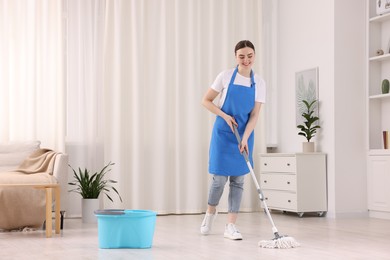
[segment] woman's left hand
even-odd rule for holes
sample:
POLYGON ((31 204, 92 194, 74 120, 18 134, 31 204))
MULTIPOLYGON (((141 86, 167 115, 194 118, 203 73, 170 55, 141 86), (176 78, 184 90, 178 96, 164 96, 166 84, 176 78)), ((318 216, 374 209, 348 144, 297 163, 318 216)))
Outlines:
POLYGON ((245 150, 249 156, 249 150, 247 140, 246 138, 242 138, 241 143, 241 145, 239 147, 240 153, 243 153, 245 150))

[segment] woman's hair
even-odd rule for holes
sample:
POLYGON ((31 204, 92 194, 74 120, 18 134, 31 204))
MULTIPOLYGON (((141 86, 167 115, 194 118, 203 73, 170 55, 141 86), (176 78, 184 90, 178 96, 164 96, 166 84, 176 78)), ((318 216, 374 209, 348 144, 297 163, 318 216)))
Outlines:
POLYGON ((235 54, 236 54, 238 50, 243 48, 248 47, 252 49, 253 49, 254 53, 255 52, 255 48, 253 44, 248 40, 243 40, 239 42, 238 42, 235 47, 235 54))

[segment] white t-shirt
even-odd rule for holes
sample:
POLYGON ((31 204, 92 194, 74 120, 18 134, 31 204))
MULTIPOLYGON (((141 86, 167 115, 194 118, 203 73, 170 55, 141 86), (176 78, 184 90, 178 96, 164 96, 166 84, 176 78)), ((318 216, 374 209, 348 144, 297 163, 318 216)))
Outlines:
MULTIPOLYGON (((215 80, 211 86, 212 89, 220 93, 220 98, 217 104, 221 109, 225 100, 231 78, 233 75, 235 68, 223 71, 217 76, 215 80)), ((265 103, 266 93, 266 87, 265 82, 259 75, 255 74, 254 76, 255 84, 255 102, 265 103)), ((235 79, 234 84, 249 87, 251 86, 251 78, 245 77, 237 73, 235 79)))

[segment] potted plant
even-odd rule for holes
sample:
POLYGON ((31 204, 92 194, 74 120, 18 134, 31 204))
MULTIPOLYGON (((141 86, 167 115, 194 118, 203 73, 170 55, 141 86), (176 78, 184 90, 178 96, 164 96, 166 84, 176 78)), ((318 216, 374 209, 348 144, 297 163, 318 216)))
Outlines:
POLYGON ((117 181, 109 179, 104 178, 107 173, 111 171, 111 166, 115 164, 110 162, 103 167, 100 171, 90 174, 90 172, 86 167, 83 171, 80 167, 77 171, 69 165, 73 172, 74 181, 67 184, 71 185, 76 187, 68 191, 71 192, 75 192, 80 194, 82 198, 82 218, 84 223, 96 222, 96 218, 94 215, 94 210, 99 209, 99 196, 101 193, 105 194, 110 201, 114 201, 109 194, 110 191, 114 191, 118 195, 121 202, 123 201, 117 189, 110 184, 117 183, 117 181))
POLYGON ((315 104, 318 100, 313 100, 310 104, 307 100, 302 100, 307 110, 302 113, 302 117, 305 119, 303 123, 305 123, 297 126, 300 130, 301 131, 297 134, 303 136, 306 138, 307 142, 303 142, 303 152, 314 152, 314 142, 311 142, 311 140, 315 135, 317 131, 317 129, 321 127, 318 125, 319 117, 313 115, 315 111, 314 110, 315 104))

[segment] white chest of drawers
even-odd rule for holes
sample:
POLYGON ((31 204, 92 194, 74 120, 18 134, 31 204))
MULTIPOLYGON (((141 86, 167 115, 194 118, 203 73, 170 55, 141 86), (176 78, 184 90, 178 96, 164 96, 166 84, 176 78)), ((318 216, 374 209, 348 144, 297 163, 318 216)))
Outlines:
POLYGON ((269 208, 283 211, 296 212, 301 218, 305 212, 317 212, 320 217, 327 211, 327 188, 326 165, 326 154, 320 153, 298 153, 292 154, 271 153, 267 154, 260 154, 260 186, 267 204, 269 208))

